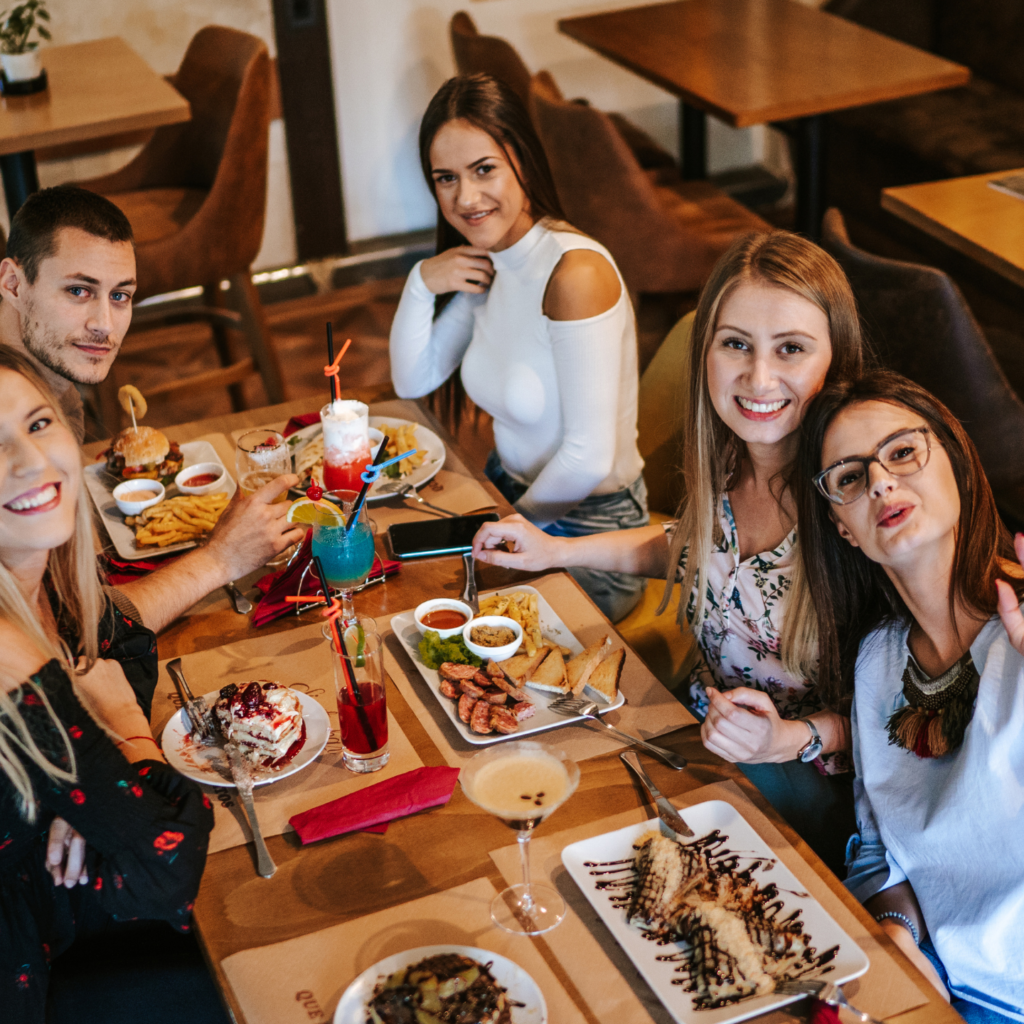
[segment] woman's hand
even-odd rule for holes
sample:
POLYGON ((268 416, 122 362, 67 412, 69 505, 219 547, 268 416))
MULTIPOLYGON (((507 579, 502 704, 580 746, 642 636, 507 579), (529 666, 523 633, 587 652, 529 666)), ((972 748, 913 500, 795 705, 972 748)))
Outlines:
POLYGON ((702 741, 708 750, 733 763, 777 763, 793 760, 810 738, 810 731, 806 725, 798 721, 789 721, 781 718, 770 696, 756 689, 741 687, 724 692, 711 687, 706 688, 709 704, 707 716, 701 728, 702 741))
POLYGON ((483 294, 488 290, 494 275, 494 269, 487 250, 466 245, 452 248, 424 261, 419 269, 425 286, 435 295, 458 291, 474 294, 483 294))
POLYGON ((514 514, 497 522, 484 523, 473 539, 473 555, 477 560, 502 567, 530 571, 542 570, 561 564, 564 557, 563 548, 558 539, 545 533, 520 514, 514 514), (502 547, 505 543, 511 547, 507 552, 502 547))
POLYGON ((938 991, 946 1002, 950 1002, 950 995, 948 990, 941 980, 933 965, 916 944, 908 928, 897 920, 888 917, 879 923, 883 930, 911 962, 938 991))
MULTIPOLYGON (((1012 645, 1019 653, 1024 654, 1024 616, 1021 611, 1018 600, 1011 586, 1003 580, 997 580, 996 584, 998 599, 998 611, 1012 645)), ((1014 539, 1014 546, 1018 559, 1024 568, 1024 534, 1018 533, 1014 539)))
MULTIPOLYGON (((119 662, 112 660, 98 659, 89 672, 76 676, 75 688, 92 717, 121 741, 116 743, 123 756, 131 763, 143 759, 164 760, 161 749, 153 738, 149 723, 141 709, 119 662)), ((84 659, 79 661, 79 669, 83 665, 84 659)))
POLYGON ((53 879, 55 885, 70 888, 87 883, 89 879, 85 864, 85 856, 86 844, 84 838, 62 818, 58 817, 52 821, 49 831, 46 859, 46 866, 53 879))

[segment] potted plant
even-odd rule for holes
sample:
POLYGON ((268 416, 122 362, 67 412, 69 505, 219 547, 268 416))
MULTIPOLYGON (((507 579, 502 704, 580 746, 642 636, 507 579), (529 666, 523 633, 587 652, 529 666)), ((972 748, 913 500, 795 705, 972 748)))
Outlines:
POLYGON ((42 40, 51 40, 51 34, 43 22, 49 22, 50 15, 46 7, 46 0, 27 0, 0 14, 0 62, 7 82, 26 82, 40 78, 42 71, 38 40, 30 38, 34 33, 42 40))

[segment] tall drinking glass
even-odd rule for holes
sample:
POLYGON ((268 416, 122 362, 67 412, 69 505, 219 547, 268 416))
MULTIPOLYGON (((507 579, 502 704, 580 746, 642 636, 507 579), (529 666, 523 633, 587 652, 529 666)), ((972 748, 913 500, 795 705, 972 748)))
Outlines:
MULTIPOLYGON (((374 772, 384 767, 389 761, 388 730, 381 638, 374 630, 365 627, 358 631, 350 627, 343 636, 343 650, 340 656, 329 627, 325 625, 324 632, 330 642, 334 670, 344 764, 350 771, 361 773, 374 772)), ((372 623, 372 620, 358 619, 360 625, 372 623)))
POLYGON ((368 407, 362 402, 338 399, 327 404, 321 409, 324 449, 324 489, 329 492, 344 490, 358 491, 362 485, 361 474, 372 460, 368 420, 368 407))
MULTIPOLYGON (((238 438, 236 453, 236 467, 239 486, 244 497, 248 497, 265 484, 280 476, 292 473, 291 454, 285 438, 278 432, 263 427, 247 432, 238 438)), ((289 500, 286 492, 275 499, 275 503, 289 500)))
POLYGON ((563 751, 533 741, 521 740, 501 743, 473 756, 461 771, 460 783, 465 794, 473 803, 500 819, 517 832, 524 881, 508 887, 491 902, 491 917, 495 924, 513 934, 541 934, 557 926, 566 914, 564 899, 552 887, 530 882, 529 841, 536 826, 565 802, 576 789, 579 779, 579 768, 563 751))
POLYGON ((347 624, 356 618, 352 599, 354 590, 364 583, 373 565, 375 555, 373 529, 366 514, 365 502, 350 530, 346 530, 346 524, 352 515, 358 494, 354 491, 343 490, 331 495, 344 512, 344 518, 333 522, 331 517, 323 517, 313 525, 312 553, 320 559, 329 585, 341 592, 343 621, 347 624))

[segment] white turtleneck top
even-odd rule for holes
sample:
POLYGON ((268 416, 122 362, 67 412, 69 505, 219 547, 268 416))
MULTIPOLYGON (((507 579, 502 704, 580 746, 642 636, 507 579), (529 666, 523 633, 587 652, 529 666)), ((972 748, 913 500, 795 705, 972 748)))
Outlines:
POLYGON ((545 218, 509 249, 489 254, 496 273, 487 294, 458 293, 435 321, 433 317, 435 297, 424 284, 418 263, 409 274, 389 337, 394 390, 402 397, 421 397, 439 387, 460 364, 465 391, 475 404, 493 416, 496 448, 506 472, 529 488, 516 505, 517 510, 541 527, 553 522, 590 495, 612 493, 628 486, 639 476, 643 466, 636 440, 638 377, 635 320, 627 289, 616 267, 621 289, 616 305, 598 316, 576 321, 552 321, 541 312, 549 277, 565 252, 575 249, 596 250, 615 266, 610 253, 596 241, 545 218))

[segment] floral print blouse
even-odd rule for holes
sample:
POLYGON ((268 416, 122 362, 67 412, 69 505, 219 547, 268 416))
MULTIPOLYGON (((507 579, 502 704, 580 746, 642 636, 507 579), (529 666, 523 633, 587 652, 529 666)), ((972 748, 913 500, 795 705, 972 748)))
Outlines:
MULTIPOLYGON (((727 493, 721 495, 717 509, 722 535, 709 563, 705 608, 699 628, 693 624, 695 594, 690 595, 687 613, 704 659, 690 675, 689 701, 703 719, 708 709, 707 685, 724 691, 738 687, 750 687, 769 694, 783 719, 798 719, 822 710, 822 705, 815 692, 814 681, 788 674, 780 656, 781 633, 786 596, 792 584, 792 567, 797 556, 795 528, 778 547, 741 560, 737 528, 727 493)), ((851 770, 846 753, 825 754, 813 763, 825 775, 851 770)), ((676 579, 682 581, 688 549, 684 547, 676 579)))

